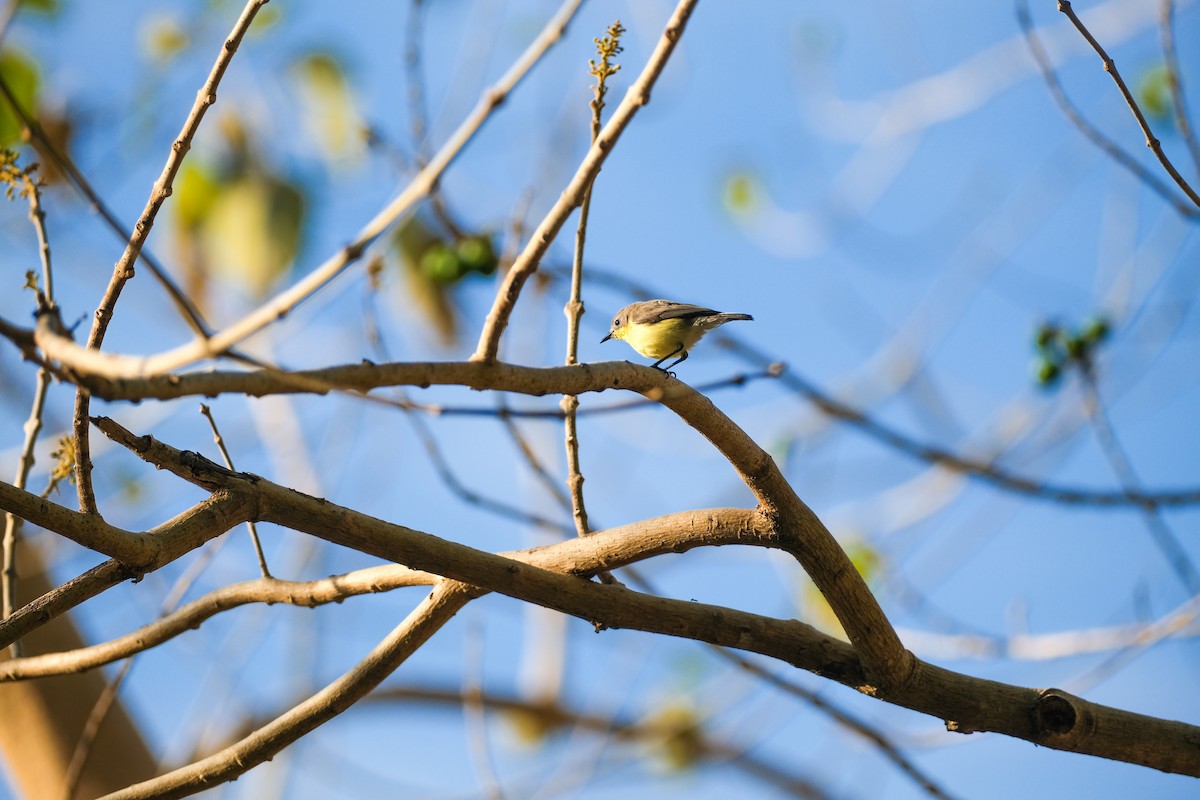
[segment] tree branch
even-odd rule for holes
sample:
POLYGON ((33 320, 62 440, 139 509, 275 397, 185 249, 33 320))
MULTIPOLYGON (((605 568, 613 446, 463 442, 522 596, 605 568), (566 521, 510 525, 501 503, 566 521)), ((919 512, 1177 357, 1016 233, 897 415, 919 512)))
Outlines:
POLYGON ((525 281, 536 271, 542 257, 568 217, 581 203, 585 194, 620 136, 639 109, 649 103, 651 90, 665 67, 698 0, 680 0, 659 41, 637 80, 633 83, 593 144, 559 199, 547 214, 505 276, 486 320, 472 361, 493 362, 497 357, 499 342, 525 281))

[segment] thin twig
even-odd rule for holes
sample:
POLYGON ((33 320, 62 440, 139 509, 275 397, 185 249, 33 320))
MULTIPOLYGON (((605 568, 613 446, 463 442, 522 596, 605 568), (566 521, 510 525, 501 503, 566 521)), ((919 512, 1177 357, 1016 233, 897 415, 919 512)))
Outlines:
MULTIPOLYGON (((34 451, 37 439, 42 427, 45 403, 50 381, 50 374, 44 367, 38 370, 33 401, 29 416, 24 426, 25 437, 18 463, 13 485, 24 489, 34 462, 34 451)), ((16 559, 17 542, 19 535, 19 520, 15 514, 6 511, 3 541, 3 560, 2 583, 2 611, 0 619, 9 619, 16 612, 16 593, 18 578, 16 559)), ((14 640, 10 647, 10 653, 13 658, 19 657, 23 651, 19 640, 14 640)))
MULTIPOLYGON (((1122 487, 1128 491, 1140 491, 1140 482, 1129 458, 1117 437, 1100 394, 1092 364, 1084 359, 1081 370, 1085 392, 1085 412, 1092 423, 1099 445, 1122 487)), ((1140 512, 1153 540, 1183 585, 1189 597, 1200 595, 1200 574, 1176 536, 1163 517, 1160 509, 1153 506, 1141 506, 1140 512)))
MULTIPOLYGON (((110 230, 123 242, 128 242, 132 235, 127 226, 122 225, 112 210, 103 201, 72 159, 58 148, 31 113, 19 103, 5 79, 0 74, 0 95, 21 121, 26 136, 34 141, 37 152, 48 158, 79 194, 86 199, 91 209, 100 216, 110 230)), ((184 320, 195 333, 202 337, 209 335, 209 329, 200 312, 171 277, 165 268, 143 247, 138 254, 138 259, 149 268, 154 277, 166 292, 184 320)))
POLYGON ((122 664, 117 673, 106 684, 94 703, 72 752, 71 758, 63 778, 62 800, 73 800, 100 729, 115 704, 120 688, 124 684, 135 662, 130 658, 122 664))
POLYGON ((1175 123, 1179 134, 1187 146, 1193 162, 1193 167, 1200 176, 1200 142, 1192 126, 1183 85, 1183 74, 1180 69, 1175 43, 1174 26, 1175 0, 1163 0, 1161 11, 1161 33, 1164 58, 1169 78, 1168 83, 1171 94, 1175 123))
POLYGON ((1053 100, 1070 122, 1090 141, 1116 162, 1126 169, 1169 204, 1181 215, 1192 219, 1200 218, 1200 210, 1182 198, 1164 181, 1144 166, 1132 155, 1086 120, 1069 98, 1051 62, 1034 30, 1027 0, 1016 0, 1018 20, 1032 54, 1039 67, 1053 100))
MULTIPOLYGON (((111 279, 96 311, 87 341, 88 349, 100 349, 120 295, 127 281, 133 277, 135 262, 152 229, 159 210, 172 191, 172 185, 208 108, 216 102, 217 88, 253 19, 268 0, 249 0, 222 46, 206 80, 199 91, 180 132, 172 144, 164 169, 154 185, 147 203, 135 225, 133 234, 114 268, 111 279)), ((80 509, 90 513, 98 513, 91 476, 92 469, 89 434, 90 395, 81 389, 76 395, 72 426, 76 458, 75 473, 80 509)))
MULTIPOLYGON (((570 296, 563 310, 567 320, 567 343, 565 365, 577 364, 579 328, 585 309, 582 299, 582 270, 590 203, 595 181, 594 176, 586 185, 581 202, 574 247, 570 296)), ((568 468, 568 486, 571 499, 572 514, 577 535, 586 536, 590 531, 583 491, 584 477, 581 472, 577 420, 578 396, 567 394, 561 398, 560 406, 564 414, 565 445, 568 468)), ((591 144, 595 145, 601 133, 601 122, 607 89, 607 80, 621 68, 612 62, 622 49, 618 41, 624 30, 618 20, 610 26, 606 36, 595 40, 600 61, 589 61, 590 73, 596 80, 591 107, 591 144)))
MULTIPOLYGON (((40 183, 33 175, 33 167, 18 169, 14 163, 14 181, 21 185, 19 192, 29 204, 29 217, 35 231, 39 246, 44 302, 52 305, 54 301, 54 286, 50 247, 45 225, 45 215, 40 202, 40 183)), ((34 394, 29 416, 23 427, 24 439, 13 483, 18 489, 24 489, 35 461, 34 450, 43 425, 43 415, 51 376, 46 366, 41 366, 37 373, 34 394)), ((17 573, 16 554, 20 520, 12 512, 6 512, 2 544, 2 566, 0 570, 0 619, 8 619, 16 610, 17 573)), ((11 643, 10 653, 13 658, 19 657, 23 651, 20 640, 11 643)))
MULTIPOLYGON (((413 154, 412 159, 418 169, 425 167, 430 159, 430 137, 431 133, 426 98, 422 43, 424 27, 424 0, 410 0, 405 36, 405 62, 406 96, 410 125, 410 137, 413 154)), ((429 193, 429 205, 434 217, 446 230, 451 237, 457 240, 465 236, 463 229, 453 218, 448 208, 439 184, 435 184, 429 193)))
MULTIPOLYGON (((216 444, 227 467, 231 470, 236 469, 215 421, 210 408, 207 404, 200 403, 200 412, 208 421, 216 444)), ((262 577, 267 578, 271 577, 266 561, 264 552, 253 520, 248 520, 246 524, 258 562, 262 577)))
POLYGON ((445 457, 437 440, 425 419, 414 413, 408 413, 408 418, 424 447, 437 474, 450 491, 468 504, 477 506, 498 516, 541 528, 560 535, 569 535, 573 532, 571 528, 556 521, 500 500, 484 496, 469 488, 460 481, 445 457))
POLYGON ((234 779, 274 756, 288 745, 350 708, 386 678, 473 598, 473 591, 455 582, 443 581, 390 633, 365 658, 343 675, 304 701, 234 744, 211 756, 148 781, 131 786, 108 796, 107 800, 129 800, 154 796, 180 796, 216 786, 234 779))
MULTIPOLYGON (((64 338, 57 338, 50 356, 71 368, 70 372, 59 369, 55 374, 62 379, 84 382, 92 391, 108 400, 168 399, 234 393, 260 396, 282 393, 338 391, 364 393, 378 388, 428 380, 453 383, 450 373, 463 372, 463 381, 482 381, 487 370, 472 368, 472 362, 438 364, 423 363, 355 364, 283 373, 276 370, 200 372, 138 379, 137 358, 84 350, 64 338), (86 374, 101 376, 104 380, 80 380, 86 374)), ((935 444, 925 443, 874 419, 867 413, 826 393, 812 382, 735 337, 716 334, 719 342, 746 360, 764 368, 764 372, 722 381, 718 385, 742 385, 748 377, 773 377, 814 404, 823 413, 851 424, 883 443, 909 455, 996 486, 1004 490, 1062 504, 1107 507, 1148 506, 1182 506, 1200 504, 1200 488, 1190 487, 1151 491, 1101 490, 1058 484, 1021 475, 984 460, 971 458, 935 444)), ((34 333, 0 319, 0 333, 26 352, 33 347, 34 333)), ((540 369, 502 365, 506 369, 548 378, 566 367, 540 369)), ((561 418, 561 411, 511 411, 512 415, 531 418, 561 418)), ((591 363, 571 381, 592 385, 587 377, 602 367, 591 363)), ((579 413, 602 413, 643 405, 642 400, 579 413)), ((444 409, 445 413, 492 415, 491 409, 444 409)), ((442 407, 413 404, 404 407, 442 414, 442 407)), ((36 337, 43 349, 51 346, 49 332, 36 337)), ((374 398, 374 402, 397 406, 397 402, 374 398)), ((550 391, 551 382, 538 380, 550 391)), ((606 366, 619 367, 618 362, 606 362, 606 366)))
POLYGON ((831 718, 838 724, 867 740, 885 757, 926 792, 929 796, 946 800, 951 797, 934 780, 923 772, 899 750, 897 746, 880 731, 824 698, 820 694, 763 667, 729 649, 710 645, 709 649, 721 657, 778 689, 802 700, 831 718))
POLYGON ((1072 23, 1100 57, 1105 71, 1111 76, 1134 116, 1145 138, 1145 142, 1154 154, 1161 165, 1196 207, 1200 207, 1200 196, 1180 174, 1166 155, 1159 139, 1155 137, 1140 107, 1117 70, 1114 62, 1075 13, 1069 0, 1059 0, 1058 9, 1068 17, 1072 23))
MULTIPOLYGON (((388 402, 404 412, 426 451, 437 475, 451 492, 464 502, 481 508, 498 516, 545 529, 558 534, 570 534, 566 526, 508 503, 483 496, 468 487, 459 479, 446 458, 429 424, 417 412, 441 416, 440 408, 414 403, 403 390, 399 390, 395 399, 375 398, 388 402)), ((377 307, 367 296, 364 300, 364 321, 368 341, 379 356, 390 361, 388 349, 379 332, 377 307)), ((539 466, 520 434, 512 430, 512 436, 535 469, 539 466)), ((488 416, 495 415, 505 419, 503 408, 494 410, 488 409, 488 416)), ((348 393, 352 397, 362 397, 367 395, 348 393)), ((557 484, 551 481, 552 489, 558 489, 557 484)), ((498 398, 503 398, 503 394, 497 393, 498 398)), ((510 419, 506 424, 513 427, 510 419)))
POLYGON ((631 86, 557 201, 534 232, 526 246, 504 278, 484 325, 476 350, 470 360, 488 363, 496 361, 500 340, 525 282, 537 269, 542 258, 569 215, 581 202, 586 191, 622 133, 639 110, 650 101, 650 91, 660 77, 698 0, 680 0, 654 50, 638 78, 631 86))
MULTIPOLYGON (((352 241, 294 285, 224 329, 165 352, 137 359, 139 375, 165 374, 200 360, 225 355, 240 342, 285 317, 299 304, 343 272, 347 267, 360 259, 367 248, 404 216, 437 185, 443 173, 489 118, 554 43, 561 38, 582 0, 566 0, 556 15, 497 83, 485 91, 476 107, 428 164, 405 189, 363 227, 352 241)), ((100 363, 110 363, 100 357, 100 363)))
MULTIPOLYGON (((620 743, 635 742, 661 747, 674 740, 686 737, 686 745, 699 764, 708 763, 733 766, 794 797, 827 799, 831 796, 828 792, 807 778, 795 774, 757 755, 744 744, 723 739, 693 718, 680 719, 657 713, 642 714, 635 720, 622 715, 589 712, 554 702, 528 699, 486 691, 476 698, 477 702, 508 715, 528 720, 550 734, 566 727, 605 735, 620 743)), ((460 691, 424 686, 388 686, 366 697, 367 703, 426 703, 461 707, 467 698, 460 691)), ((543 772, 535 785, 543 791, 536 796, 571 796, 560 787, 547 786, 543 772)), ((576 776, 582 765, 566 762, 566 770, 576 776)), ((532 787, 521 796, 535 797, 532 787)))

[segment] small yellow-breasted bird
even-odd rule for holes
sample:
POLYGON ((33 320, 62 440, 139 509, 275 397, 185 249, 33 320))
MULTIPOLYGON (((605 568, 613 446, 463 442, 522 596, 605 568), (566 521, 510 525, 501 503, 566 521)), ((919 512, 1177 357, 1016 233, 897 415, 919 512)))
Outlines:
POLYGON ((659 299, 633 303, 621 309, 612 320, 610 332, 600 342, 616 339, 624 341, 640 354, 657 360, 652 366, 665 371, 687 359, 691 348, 709 331, 727 322, 738 320, 753 320, 751 315, 736 313, 724 313, 708 308, 659 299), (667 367, 659 366, 674 355, 679 357, 667 367))

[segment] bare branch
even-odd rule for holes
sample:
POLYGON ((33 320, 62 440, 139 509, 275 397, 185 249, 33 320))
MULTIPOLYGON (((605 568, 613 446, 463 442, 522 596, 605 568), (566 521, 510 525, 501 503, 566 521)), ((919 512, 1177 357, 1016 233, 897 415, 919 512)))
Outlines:
MULTIPOLYGON (((135 224, 133 233, 124 252, 114 267, 112 276, 95 314, 87 342, 87 348, 97 350, 102 346, 108 325, 125 284, 134 274, 134 264, 153 227, 158 211, 172 191, 173 181, 184 160, 207 109, 216 102, 217 88, 253 19, 268 0, 249 0, 224 43, 208 77, 198 93, 181 131, 172 144, 166 164, 152 191, 146 206, 135 224)), ((77 391, 72 425, 75 451, 75 478, 81 510, 96 514, 97 510, 91 477, 92 465, 90 451, 88 420, 90 397, 86 392, 77 391)))
POLYGON ((1200 210, 1176 194, 1167 183, 1151 172, 1115 142, 1086 120, 1067 95, 1033 28, 1026 0, 1017 0, 1018 18, 1031 52, 1041 71, 1053 99, 1067 118, 1082 134, 1111 158, 1134 175, 1183 216, 1194 219, 1200 217, 1200 210))
POLYGON ((537 269, 541 259, 567 218, 580 204, 587 189, 593 182, 608 154, 638 110, 650 102, 650 92, 663 70, 698 0, 681 0, 674 12, 647 63, 595 141, 559 199, 547 214, 505 276, 486 320, 472 361, 493 362, 497 357, 499 341, 525 282, 537 269))
POLYGON ((1076 28, 1101 58, 1104 69, 1114 81, 1134 116, 1145 138, 1145 144, 1149 147, 1164 169, 1195 206, 1200 207, 1200 196, 1180 174, 1166 155, 1159 140, 1153 133, 1140 107, 1117 70, 1115 63, 1074 12, 1071 2, 1067 0, 1059 0, 1058 9, 1067 16, 1076 28))
POLYGON ((1176 126, 1191 155, 1194 170, 1200 175, 1200 142, 1193 127, 1183 85, 1183 74, 1180 70, 1174 32, 1175 0, 1163 0, 1160 14, 1161 20, 1160 24, 1163 52, 1169 78, 1169 83, 1176 126))
POLYGON ((269 759, 290 744, 349 708, 379 684, 460 610, 472 597, 471 589, 452 582, 442 582, 413 612, 352 669, 314 695, 234 745, 204 759, 156 778, 108 795, 108 800, 140 800, 144 798, 174 798, 183 797, 237 778, 253 767, 269 759))
MULTIPOLYGON (((259 477, 232 473, 193 455, 189 457, 149 437, 136 437, 101 419, 102 430, 133 447, 144 458, 227 498, 254 496, 252 508, 259 517, 363 552, 571 614, 600 624, 685 637, 771 656, 846 684, 884 700, 948 720, 952 731, 996 731, 1051 747, 1153 766, 1161 770, 1200 775, 1200 728, 1124 712, 1091 703, 1056 690, 1038 692, 953 673, 909 657, 906 677, 880 687, 870 684, 862 655, 881 657, 870 634, 853 648, 794 620, 776 620, 727 608, 648 596, 619 586, 595 584, 551 569, 580 570, 579 558, 590 558, 590 569, 619 566, 631 550, 608 550, 618 542, 598 535, 568 540, 554 547, 531 551, 529 564, 487 553, 380 520, 275 485, 259 477)), ((687 547, 721 543, 779 547, 795 554, 792 543, 803 534, 783 526, 774 534, 773 523, 806 524, 792 509, 774 509, 767 530, 748 528, 731 531, 656 529, 641 522, 637 527, 638 558, 648 555, 645 543, 664 553, 687 547)), ((168 555, 196 540, 197 530, 182 530, 200 513, 207 513, 206 529, 218 522, 238 523, 229 515, 221 522, 205 504, 159 530, 168 555)), ((834 577, 830 583, 843 609, 854 604, 834 577)), ((752 485, 768 491, 771 478, 768 470, 757 474, 752 485)), ((734 461, 749 459, 734 436, 734 461)), ((703 432, 710 432, 714 422, 702 419, 692 422, 703 432)), ((676 399, 673 405, 687 412, 688 401, 676 399)), ((264 748, 284 746, 272 736, 264 748)))

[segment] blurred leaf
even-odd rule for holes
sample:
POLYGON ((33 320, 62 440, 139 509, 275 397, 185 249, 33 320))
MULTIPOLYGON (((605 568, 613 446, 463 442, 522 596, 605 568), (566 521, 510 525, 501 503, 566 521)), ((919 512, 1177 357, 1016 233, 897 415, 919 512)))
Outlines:
POLYGON ((1061 374, 1061 368, 1056 362, 1043 358, 1035 361, 1034 368, 1034 374, 1036 382, 1041 386, 1045 388, 1053 386, 1057 381, 1061 374))
POLYGON ((270 32, 275 26, 279 24, 283 17, 283 10, 277 5, 269 5, 260 9, 255 18, 253 24, 248 32, 248 36, 253 37, 261 36, 270 32))
POLYGON ((676 703, 667 705, 649 721, 664 733, 660 744, 662 757, 667 767, 675 772, 694 768, 704 755, 700 718, 692 708, 676 703))
POLYGON ((563 716, 551 703, 543 709, 535 706, 510 708, 501 713, 511 726, 519 742, 528 746, 535 746, 540 744, 563 725, 563 716))
MULTIPOLYGON (((68 115, 41 108, 39 122, 48 142, 58 154, 69 154, 75 127, 74 122, 68 115)), ((59 168, 57 160, 49 154, 41 142, 37 141, 33 145, 39 151, 42 178, 47 183, 52 183, 62 179, 63 175, 59 168)))
POLYGON ((197 227, 207 218, 220 190, 220 181, 212 167, 196 159, 192 158, 185 162, 176 181, 173 196, 172 212, 178 224, 187 227, 197 227))
POLYGON ((1087 319, 1080 335, 1084 340, 1090 344, 1096 344, 1105 340, 1108 336, 1111 330, 1111 325, 1107 318, 1102 316, 1098 316, 1087 319))
MULTIPOLYGON (((32 59, 20 51, 10 48, 0 51, 0 71, 21 107, 27 111, 32 112, 36 111, 40 80, 38 66, 32 59)), ((7 103, 0 103, 0 147, 9 146, 20 141, 23 128, 21 121, 9 107, 7 103)))
MULTIPOLYGON (((843 640, 847 639, 843 627, 825 597, 810 580, 806 579, 804 583, 803 604, 805 619, 815 626, 843 640)), ((876 548, 868 542, 858 538, 851 538, 841 544, 855 568, 867 583, 871 585, 878 580, 884 561, 876 548)))
POLYGON ((363 152, 365 145, 363 132, 365 127, 360 116, 341 63, 335 56, 326 52, 317 52, 301 58, 292 65, 291 72, 297 83, 306 125, 322 147, 327 160, 357 156, 363 152))
POLYGON ((251 171, 220 189, 202 226, 202 240, 212 272, 247 290, 253 297, 262 297, 287 270, 299 250, 305 208, 304 195, 296 186, 276 176, 251 171))
POLYGON ((1164 65, 1160 65, 1146 71, 1139 80, 1137 95, 1140 106, 1147 115, 1161 122, 1170 119, 1173 106, 1172 95, 1173 73, 1164 65))
POLYGON ((871 585, 878 579, 883 563, 882 557, 877 549, 869 543, 861 540, 853 540, 843 546, 845 550, 855 568, 866 582, 871 585))
POLYGON ((457 339, 457 319, 453 305, 447 294, 447 283, 433 280, 426 271, 429 265, 423 263, 425 253, 435 246, 446 247, 419 214, 414 214, 402 222, 396 229, 392 237, 390 251, 395 257, 404 276, 408 299, 416 310, 427 321, 443 344, 452 345, 457 339))
POLYGON ((751 214, 756 210, 760 202, 761 188, 757 179, 752 175, 746 172, 740 172, 730 175, 725 182, 723 200, 724 207, 731 215, 740 216, 751 214))
POLYGON ((173 15, 161 14, 144 19, 141 25, 140 36, 140 43, 143 55, 150 60, 162 64, 168 62, 186 48, 190 43, 190 37, 177 18, 173 15))
POLYGON ((19 0, 19 8, 22 10, 27 10, 51 16, 57 15, 61 10, 61 4, 60 0, 19 0))

